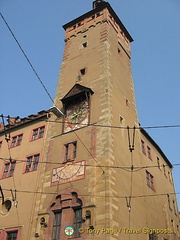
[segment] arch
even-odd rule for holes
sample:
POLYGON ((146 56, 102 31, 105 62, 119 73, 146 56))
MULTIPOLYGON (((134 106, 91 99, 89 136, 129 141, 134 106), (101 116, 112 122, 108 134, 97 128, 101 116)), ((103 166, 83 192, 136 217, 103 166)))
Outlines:
POLYGON ((76 190, 70 189, 65 189, 61 191, 61 192, 54 196, 50 204, 49 205, 48 211, 50 216, 49 217, 48 229, 46 229, 45 234, 45 240, 50 238, 55 239, 66 239, 66 237, 64 233, 64 229, 65 227, 70 226, 74 227, 74 237, 80 237, 80 234, 78 230, 81 226, 83 222, 82 217, 82 211, 83 201, 79 195, 76 190))

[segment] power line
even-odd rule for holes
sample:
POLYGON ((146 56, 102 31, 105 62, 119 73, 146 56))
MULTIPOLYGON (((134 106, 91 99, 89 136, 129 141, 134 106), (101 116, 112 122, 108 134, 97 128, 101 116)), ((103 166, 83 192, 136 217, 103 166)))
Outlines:
MULTIPOLYGON (((169 193, 158 193, 143 195, 132 195, 131 198, 136 198, 155 197, 159 196, 176 195, 180 195, 180 192, 171 192, 169 193)), ((104 196, 106 195, 90 194, 81 194, 81 196, 86 197, 95 197, 102 198, 106 197, 110 198, 109 197, 113 198, 126 199, 126 196, 110 195, 108 195, 104 196)), ((37 194, 43 194, 52 195, 57 194, 57 192, 53 192, 37 191, 22 190, 18 190, 16 189, 17 194, 18 193, 37 194)), ((15 191, 15 190, 10 189, 2 188, 3 191, 15 191)), ((63 193, 63 195, 70 195, 67 193, 63 193)))
POLYGON ((6 20, 3 16, 1 12, 0 15, 8 29, 16 42, 24 56, 29 64, 31 68, 35 74, 40 83, 46 92, 49 97, 54 104, 54 101, 51 96, 47 89, 43 83, 37 72, 30 61, 22 47, 16 37, 12 30, 8 24, 6 20))
MULTIPOLYGON (((174 125, 164 125, 160 126, 162 125, 156 126, 146 126, 142 127, 144 126, 137 127, 121 126, 104 125, 100 124, 92 123, 94 124, 82 124, 81 122, 82 127, 83 125, 86 126, 93 126, 91 125, 98 127, 110 128, 119 129, 124 129, 126 130, 127 128, 132 129, 138 130, 145 129, 154 129, 169 128, 180 128, 180 124, 174 125)), ((46 120, 46 122, 50 122, 61 123, 61 124, 66 123, 75 124, 77 123, 72 123, 63 121, 53 120, 55 121, 50 120, 46 120)))
MULTIPOLYGON (((143 129, 156 129, 173 128, 180 128, 180 124, 169 125, 165 125, 149 126, 141 126, 137 127, 121 126, 105 125, 95 123, 85 124, 81 123, 80 125, 82 126, 81 128, 78 128, 81 129, 83 127, 85 127, 92 126, 106 128, 122 129, 126 130, 127 128, 130 129, 140 130, 143 129)), ((50 123, 58 123, 60 124, 69 123, 73 125, 73 124, 77 124, 76 123, 66 122, 68 121, 51 120, 45 120, 45 122, 50 123)), ((5 118, 13 118, 15 117, 7 116, 3 116, 5 118)), ((41 119, 37 119, 37 121, 42 121, 41 119)), ((54 137, 60 136, 63 134, 60 134, 54 137)), ((18 119, 22 119, 24 118, 20 118, 18 119)), ((74 131, 69 131, 72 132, 74 131)), ((29 120, 31 120, 30 118, 29 120)), ((0 115, 1 116, 3 115, 0 115)))
POLYGON ((92 154, 83 142, 79 137, 75 131, 74 132, 74 133, 79 140, 82 144, 86 150, 91 156, 94 160, 98 166, 99 167, 100 167, 103 173, 105 173, 101 165, 100 166, 96 158, 94 158, 94 156, 92 154))
MULTIPOLYGON (((108 168, 121 169, 129 171, 132 171, 132 165, 130 166, 115 166, 99 165, 97 162, 97 165, 88 164, 84 164, 84 166, 88 167, 103 168, 108 168)), ((146 166, 134 166, 133 164, 133 171, 138 171, 142 169, 149 168, 154 168, 165 167, 169 165, 167 164, 163 164, 161 165, 154 165, 150 166, 152 165, 146 166)), ((41 162, 41 161, 37 164, 46 164, 59 165, 64 166, 65 164, 66 163, 52 162, 45 161, 41 162)), ((11 158, 12 161, 17 161, 15 162, 20 163, 27 162, 27 159, 21 160, 23 159, 19 160, 21 159, 15 159, 11 158)), ((0 161, 1 159, 4 163, 5 162, 9 161, 9 158, 6 158, 0 157, 0 161)), ((175 167, 180 166, 180 163, 171 164, 173 165, 171 166, 175 167)), ((74 164, 73 162, 73 165, 80 165, 80 164, 75 162, 74 164)), ((68 163, 66 164, 71 164, 71 163, 66 162, 68 163)))

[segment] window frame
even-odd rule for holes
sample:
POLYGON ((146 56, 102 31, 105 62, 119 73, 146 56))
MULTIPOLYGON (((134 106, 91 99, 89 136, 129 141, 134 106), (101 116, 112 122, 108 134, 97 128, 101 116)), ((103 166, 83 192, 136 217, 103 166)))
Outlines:
POLYGON ((7 233, 7 240, 14 240, 14 235, 13 237, 14 233, 15 235, 16 233, 15 238, 16 236, 15 240, 16 240, 18 235, 18 231, 16 230, 12 231, 8 231, 7 233), (12 236, 8 236, 9 234, 13 234, 12 236), (10 237, 12 238, 9 238, 10 237))
POLYGON ((169 194, 167 194, 168 202, 169 209, 172 211, 171 202, 169 194))
POLYGON ((164 176, 167 178, 166 168, 165 164, 162 165, 163 167, 164 176))
POLYGON ((69 142, 63 145, 65 146, 63 146, 64 150, 63 163, 65 163, 70 162, 75 160, 77 155, 77 141, 71 141, 73 142, 69 142))
POLYGON ((158 167, 161 171, 160 159, 158 156, 156 158, 158 167))
POLYGON ((173 204, 174 213, 177 217, 177 206, 175 200, 174 199, 172 200, 173 204))
POLYGON ((20 146, 22 142, 23 137, 23 133, 16 135, 11 138, 11 140, 9 148, 12 148, 20 146))
POLYGON ((151 148, 147 145, 147 155, 150 160, 152 160, 151 148))
POLYGON ((16 160, 12 160, 14 161, 5 162, 4 165, 3 171, 2 174, 1 179, 5 179, 10 177, 14 177, 13 176, 15 170, 16 164, 16 160))
POLYGON ((45 235, 45 239, 50 239, 54 240, 63 238, 64 234, 64 226, 63 222, 66 221, 66 226, 70 226, 74 227, 74 223, 77 223, 77 230, 74 229, 75 232, 73 234, 70 238, 75 240, 75 238, 80 239, 81 235, 82 234, 77 232, 78 228, 78 226, 80 226, 84 227, 83 223, 83 217, 82 219, 83 213, 83 203, 81 198, 78 193, 73 191, 73 189, 67 189, 62 191, 57 195, 53 198, 48 209, 48 211, 50 214, 48 226, 48 231, 46 231, 45 235), (56 223, 55 216, 56 213, 60 213, 61 215, 60 221, 56 223), (75 222, 75 211, 80 211, 78 215, 79 216, 80 216, 75 222))
POLYGON ((37 154, 30 155, 26 157, 26 160, 24 169, 24 173, 27 173, 37 171, 38 165, 39 165, 40 157, 40 153, 35 153, 37 154), (36 160, 37 155, 38 157, 36 160))
POLYGON ((141 150, 144 155, 146 155, 146 152, 145 141, 141 139, 141 150))
POLYGON ((53 211, 54 215, 53 226, 52 235, 52 239, 55 240, 60 238, 61 227, 62 223, 61 225, 62 217, 62 210, 57 211, 59 210, 55 211, 53 211), (60 217, 55 217, 59 215, 60 215, 60 217))
POLYGON ((42 125, 42 126, 32 129, 31 137, 30 141, 33 141, 43 138, 45 133, 45 125, 42 125), (42 130, 43 128, 43 132, 42 130))
POLYGON ((12 233, 17 232, 16 240, 20 240, 21 232, 21 228, 12 228, 14 229, 10 229, 0 230, 0 234, 1 240, 7 240, 8 234, 8 233, 12 233))
POLYGON ((80 233, 78 230, 80 227, 81 229, 82 223, 82 207, 80 207, 72 209, 74 210, 74 219, 73 224, 74 232, 73 237, 75 238, 79 238, 81 234, 80 233))
POLYGON ((154 191, 155 191, 155 188, 154 177, 151 173, 146 170, 146 178, 147 186, 154 191))

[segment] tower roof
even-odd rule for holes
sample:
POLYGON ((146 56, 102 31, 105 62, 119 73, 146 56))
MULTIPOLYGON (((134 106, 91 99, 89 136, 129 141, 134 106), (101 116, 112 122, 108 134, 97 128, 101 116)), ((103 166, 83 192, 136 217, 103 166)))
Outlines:
POLYGON ((74 97, 74 96, 78 96, 84 94, 85 92, 88 93, 93 94, 94 92, 89 88, 83 86, 79 84, 75 84, 71 89, 61 100, 63 103, 68 100, 72 100, 70 99, 74 97))
POLYGON ((93 7, 94 9, 84 14, 73 20, 69 22, 64 25, 63 26, 63 27, 65 30, 70 27, 81 21, 86 18, 91 17, 89 16, 93 15, 106 8, 108 9, 110 13, 113 17, 117 23, 123 31, 126 36, 129 40, 131 43, 133 40, 133 39, 121 21, 109 3, 101 0, 97 0, 93 2, 93 7))

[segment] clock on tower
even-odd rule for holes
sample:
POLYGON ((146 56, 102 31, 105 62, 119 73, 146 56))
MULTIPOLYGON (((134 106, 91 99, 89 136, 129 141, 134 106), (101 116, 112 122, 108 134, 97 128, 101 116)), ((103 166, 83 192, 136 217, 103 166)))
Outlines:
POLYGON ((90 89, 78 84, 76 84, 66 95, 62 100, 65 111, 64 124, 64 132, 68 132, 74 130, 87 126, 89 124, 90 110, 90 95, 94 92, 90 89))

